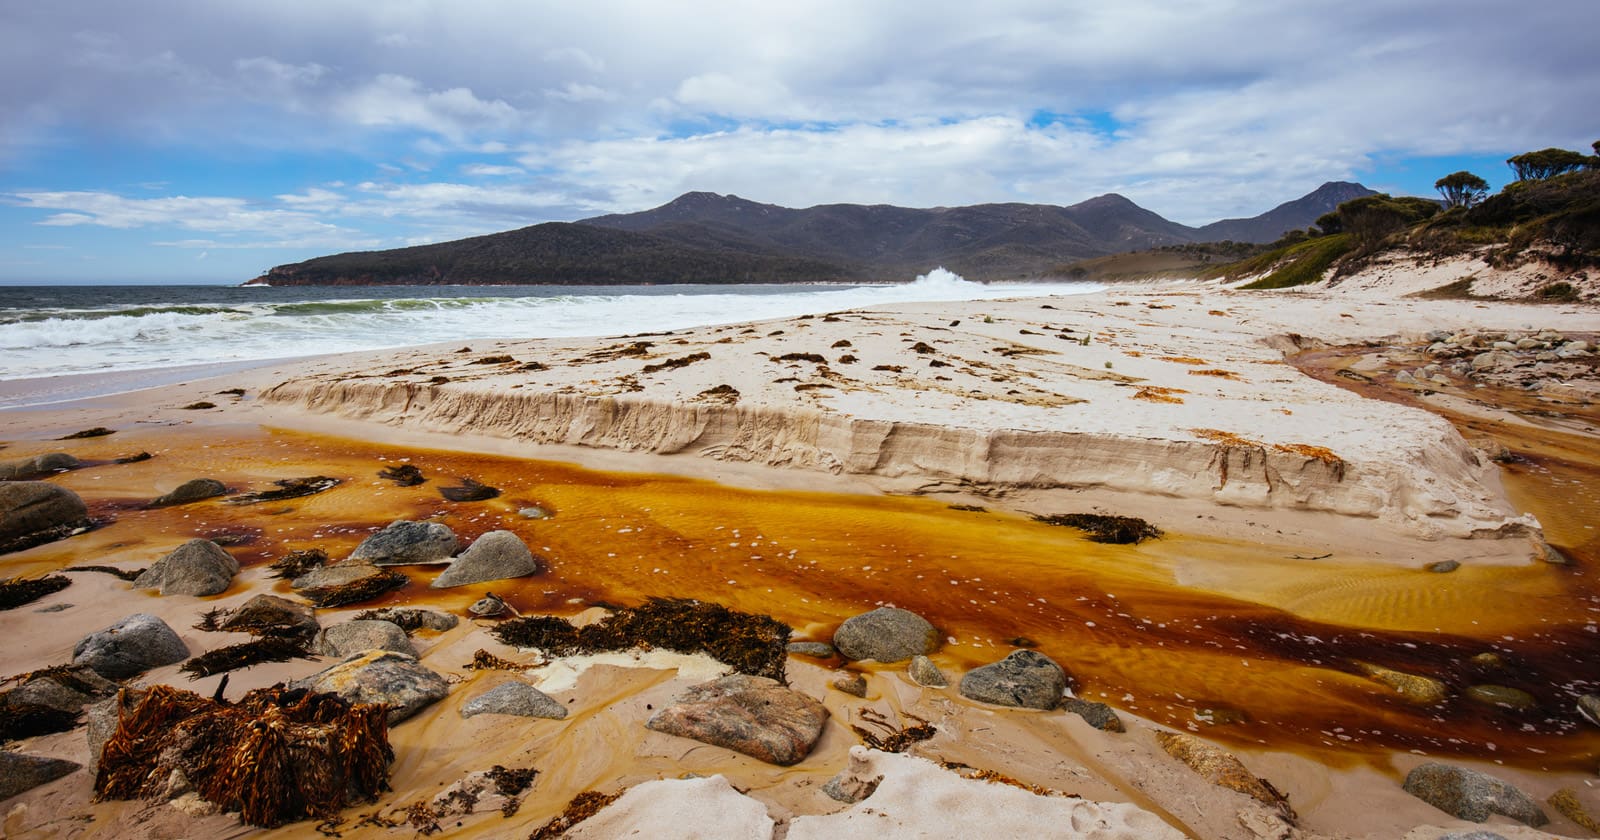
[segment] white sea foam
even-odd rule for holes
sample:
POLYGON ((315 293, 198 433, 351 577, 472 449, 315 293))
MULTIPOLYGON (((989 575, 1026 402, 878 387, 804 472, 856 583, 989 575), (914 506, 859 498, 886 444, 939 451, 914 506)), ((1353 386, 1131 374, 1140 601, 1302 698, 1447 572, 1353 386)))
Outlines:
POLYGON ((711 324, 773 319, 881 304, 980 299, 1015 296, 1085 293, 1099 288, 1090 284, 1026 285, 988 285, 970 282, 940 267, 908 284, 846 287, 816 286, 634 289, 581 294, 545 287, 527 296, 483 296, 483 289, 459 288, 427 289, 428 297, 316 299, 316 295, 285 299, 285 289, 273 289, 272 300, 209 304, 172 301, 117 308, 8 310, 0 321, 0 380, 156 368, 186 364, 268 359, 484 338, 580 337, 660 331, 711 324))

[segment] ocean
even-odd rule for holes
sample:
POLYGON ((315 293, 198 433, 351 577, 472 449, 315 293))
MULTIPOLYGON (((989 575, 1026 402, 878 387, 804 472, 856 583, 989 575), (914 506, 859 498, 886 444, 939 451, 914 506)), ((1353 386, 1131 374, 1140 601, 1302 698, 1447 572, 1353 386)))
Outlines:
POLYGON ((516 286, 342 287, 110 286, 0 287, 0 381, 163 369, 196 364, 245 363, 321 354, 490 338, 579 337, 617 335, 822 313, 879 304, 1087 293, 1101 287, 1086 283, 989 285, 970 282, 941 268, 908 283, 891 285, 516 286))

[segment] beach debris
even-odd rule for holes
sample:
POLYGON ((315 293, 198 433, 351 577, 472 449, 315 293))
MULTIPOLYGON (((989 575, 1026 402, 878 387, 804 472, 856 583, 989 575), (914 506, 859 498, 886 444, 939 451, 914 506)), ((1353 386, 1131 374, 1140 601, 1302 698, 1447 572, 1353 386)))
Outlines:
POLYGON ((154 615, 140 613, 126 617, 107 628, 84 637, 74 646, 72 664, 87 666, 103 677, 113 680, 134 676, 150 669, 181 662, 189 656, 188 648, 170 626, 154 615))
POLYGON ((216 392, 216 395, 221 396, 232 396, 242 398, 246 393, 246 389, 237 387, 216 392))
POLYGON ((465 719, 481 714, 497 714, 560 720, 567 716, 568 710, 563 704, 529 684, 519 681, 510 681, 497 686, 470 700, 462 706, 460 714, 465 719))
POLYGON ((459 486, 439 487, 440 495, 449 501, 463 502, 482 501, 498 497, 501 491, 497 488, 485 485, 471 478, 461 477, 459 486))
POLYGON ((1111 707, 1104 703, 1084 700, 1068 696, 1061 699, 1060 706, 1065 711, 1077 714, 1092 726, 1103 731, 1121 733, 1126 731, 1122 722, 1111 707))
POLYGON ((1409 702, 1420 705, 1435 705, 1445 702, 1449 696, 1449 690, 1445 683, 1433 678, 1399 671, 1368 662, 1354 661, 1353 665, 1358 671, 1372 680, 1393 690, 1409 702))
POLYGON ((802 655, 822 659, 827 659, 832 657, 837 653, 830 643, 813 641, 796 641, 787 644, 786 649, 789 654, 802 655))
POLYGON ((1430 761, 1413 769, 1405 777, 1403 788, 1406 792, 1457 818, 1482 823, 1492 814, 1498 814, 1536 828, 1544 825, 1550 820, 1534 800, 1522 791, 1504 781, 1475 770, 1430 761))
POLYGON ((1060 703, 1069 680, 1065 670, 1051 658, 1035 650, 1017 650, 998 662, 976 668, 962 676, 959 686, 960 694, 969 699, 996 705, 1043 710, 1054 710, 1060 703))
POLYGON ((472 772, 454 783, 428 801, 418 801, 400 810, 405 814, 404 823, 384 821, 386 827, 398 827, 405 823, 425 837, 445 830, 442 821, 454 819, 456 827, 461 825, 459 819, 476 813, 498 811, 504 817, 514 816, 520 809, 520 795, 530 787, 538 771, 531 768, 510 769, 497 765, 490 770, 472 772))
POLYGON ((304 639, 284 636, 265 636, 261 638, 212 650, 187 660, 178 670, 189 675, 191 681, 214 675, 250 667, 265 662, 285 662, 295 659, 310 659, 314 658, 304 639))
POLYGON ((1136 544, 1145 540, 1158 538, 1163 535, 1160 529, 1144 520, 1133 517, 1087 513, 1047 515, 1034 515, 1033 520, 1046 524, 1073 528, 1085 532, 1090 541, 1109 544, 1136 544))
POLYGON ((206 478, 194 478, 182 484, 170 492, 151 501, 147 507, 156 508, 186 504, 224 495, 229 491, 226 485, 216 479, 206 478))
POLYGON ((448 694, 449 685, 444 677, 422 665, 414 657, 392 651, 372 650, 349 658, 317 673, 292 683, 289 687, 336 694, 353 704, 379 704, 387 708, 388 722, 392 724, 405 720, 448 694))
POLYGON ((304 819, 331 817, 351 803, 374 800, 388 785, 389 766, 393 758, 383 706, 350 702, 328 694, 277 687, 254 690, 234 704, 219 703, 166 685, 155 685, 124 715, 102 749, 94 788, 100 799, 169 799, 190 791, 225 811, 237 811, 245 824, 269 828, 304 819))
POLYGON ((312 570, 326 565, 330 558, 323 549, 314 548, 293 551, 268 565, 272 577, 279 579, 296 579, 304 576, 312 570))
POLYGON ((1156 732, 1156 738, 1163 750, 1213 784, 1241 793, 1275 810, 1284 820, 1292 825, 1297 821, 1297 816, 1284 795, 1265 779, 1254 776, 1237 757, 1190 735, 1181 732, 1156 732))
POLYGON ((475 359, 471 363, 477 365, 491 365, 515 363, 516 359, 509 355, 492 355, 475 359))
POLYGON ((114 430, 104 427, 95 427, 64 435, 56 440, 65 440, 86 439, 111 435, 115 433, 114 430))
POLYGON ((1441 574, 1456 571, 1460 566, 1460 562, 1453 560, 1444 560, 1427 564, 1424 568, 1428 572, 1441 574))
POLYGON ((142 451, 131 456, 120 457, 113 460, 113 463, 120 465, 138 463, 150 460, 154 457, 151 453, 142 451))
POLYGON ((474 616, 485 618, 499 617, 509 611, 515 612, 505 601, 491 592, 467 607, 474 616))
POLYGON ((363 602, 405 586, 410 582, 404 574, 365 563, 344 563, 336 566, 324 566, 292 581, 291 586, 318 608, 328 608, 363 602))
POLYGON ((78 495, 70 489, 46 482, 0 480, 0 554, 23 550, 87 531, 91 526, 86 506, 78 495))
POLYGON ((174 595, 208 596, 218 594, 228 589, 240 568, 236 559, 210 540, 192 539, 164 556, 132 582, 135 588, 159 590, 163 596, 174 595))
POLYGON ((61 575, 48 575, 38 578, 12 578, 0 582, 0 610, 8 610, 17 608, 64 589, 71 585, 71 579, 61 575))
POLYGON ((1526 691, 1501 685, 1483 684, 1469 686, 1463 693, 1469 699, 1482 704, 1515 711, 1529 711, 1538 707, 1537 699, 1526 691))
POLYGON ((782 766, 792 766, 806 757, 819 737, 828 717, 828 711, 821 703, 772 679, 740 673, 727 676, 689 688, 673 704, 656 712, 646 723, 648 729, 699 741, 739 752, 765 762, 782 766))
POLYGON ((865 723, 873 726, 885 734, 878 733, 853 724, 850 727, 866 745, 874 749, 892 753, 903 753, 916 743, 930 739, 938 732, 937 728, 927 720, 909 713, 903 716, 917 722, 911 726, 898 725, 883 714, 868 706, 857 709, 856 717, 865 723))
POLYGON ((323 492, 341 483, 341 479, 324 476, 314 476, 301 478, 282 479, 272 482, 279 489, 253 492, 230 497, 226 501, 231 504, 252 504, 303 497, 323 492))
POLYGON ((319 625, 312 609, 304 604, 270 594, 259 594, 233 610, 212 610, 203 614, 201 621, 192 626, 203 631, 245 632, 257 636, 310 637, 318 631, 319 625))
POLYGON ((455 628, 459 622, 458 616, 434 609, 389 607, 373 610, 368 610, 356 615, 354 620, 380 620, 394 623, 409 634, 420 629, 426 629, 443 632, 455 628))
POLYGON ((522 577, 539 573, 545 565, 545 561, 532 553, 523 541, 514 532, 504 530, 486 532, 477 539, 429 585, 434 589, 450 588, 484 582, 522 577))
POLYGON ((546 662, 521 663, 509 660, 490 653, 486 650, 480 648, 474 652, 473 661, 463 666, 469 670, 503 670, 522 671, 543 666, 546 662))
POLYGON ((349 556, 348 561, 362 561, 381 566, 431 563, 446 560, 459 548, 459 541, 455 533, 443 523, 397 520, 363 540, 349 556))
POLYGON ((948 681, 935 663, 927 655, 918 654, 912 658, 908 670, 908 674, 914 683, 926 687, 944 688, 949 685, 948 681))
POLYGON ((865 698, 867 690, 867 681, 864 674, 857 672, 848 672, 847 674, 836 679, 831 683, 832 687, 847 694, 858 697, 865 698))
POLYGON ((326 656, 345 657, 369 650, 389 650, 416 657, 416 650, 405 631, 397 625, 384 620, 353 620, 328 626, 318 632, 310 647, 313 653, 326 656))
POLYGON ((931 654, 939 648, 940 638, 937 629, 925 619, 910 611, 892 607, 882 607, 846 619, 834 634, 833 645, 841 655, 850 660, 873 660, 885 663, 905 661, 918 654, 931 654))
POLYGON ((696 352, 683 357, 668 360, 658 363, 644 365, 642 373, 647 374, 684 367, 699 361, 703 361, 712 358, 708 352, 696 352))
POLYGON ((21 481, 51 475, 82 468, 86 465, 71 454, 61 452, 38 455, 24 459, 0 462, 0 481, 21 481))
POLYGON ((405 487, 419 485, 428 481, 417 466, 409 464, 404 464, 399 466, 385 467, 378 472, 379 477, 393 482, 397 486, 405 487))
MULTIPOLYGON (((80 711, 69 711, 38 703, 8 701, 0 704, 0 743, 41 735, 69 731, 79 724, 81 716, 80 711)), ((0 750, 0 755, 4 755, 6 751, 0 750)))
POLYGON ((0 754, 0 802, 37 787, 65 776, 79 769, 80 765, 71 761, 4 750, 0 754))
POLYGON ((501 642, 518 647, 535 648, 554 656, 624 650, 640 647, 686 653, 704 653, 744 674, 782 681, 785 677, 786 647, 792 628, 768 616, 740 612, 715 604, 683 599, 652 598, 638 608, 619 608, 600 620, 579 628, 555 616, 532 616, 507 620, 489 631, 501 642))
POLYGON ((708 401, 719 401, 729 405, 737 403, 740 398, 740 392, 730 385, 720 384, 711 388, 702 391, 697 394, 697 399, 708 401))
POLYGON ((1547 800, 1557 811, 1581 827, 1593 833, 1600 834, 1600 822, 1580 803, 1576 790, 1572 788, 1561 788, 1549 796, 1547 800))
POLYGON ((593 816, 621 797, 622 793, 604 794, 594 791, 585 791, 576 795, 563 810, 561 814, 543 824, 530 835, 529 840, 556 840, 564 835, 569 830, 593 816))
POLYGON ((217 407, 215 403, 208 401, 199 401, 182 406, 182 410, 204 410, 213 409, 217 407))

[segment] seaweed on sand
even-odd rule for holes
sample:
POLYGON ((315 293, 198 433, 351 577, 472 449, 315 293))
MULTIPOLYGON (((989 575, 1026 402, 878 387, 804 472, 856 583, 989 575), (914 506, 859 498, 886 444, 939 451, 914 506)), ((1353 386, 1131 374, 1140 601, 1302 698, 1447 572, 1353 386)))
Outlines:
POLYGON ((222 673, 249 667, 265 662, 285 662, 295 658, 314 659, 304 639, 281 636, 267 636, 251 641, 218 648, 189 659, 180 667, 180 671, 188 674, 191 681, 222 673))
POLYGON ((268 567, 272 572, 272 577, 280 579, 292 579, 302 576, 315 568, 326 565, 329 560, 327 553, 319 548, 294 551, 271 563, 268 567))
POLYGON ((410 580, 402 573, 385 570, 377 574, 362 578, 348 583, 302 589, 299 594, 310 600, 315 607, 326 608, 346 605, 368 600, 406 585, 410 580))
POLYGON ((302 478, 283 479, 273 482, 279 489, 253 492, 230 497, 226 501, 231 504, 251 504, 272 501, 277 501, 306 496, 322 492, 341 483, 341 479, 324 476, 314 476, 302 478))
POLYGON ((0 703, 0 743, 34 736, 69 731, 79 723, 80 713, 32 703, 0 703))
POLYGON ((622 793, 604 794, 594 791, 585 791, 576 795, 569 803, 561 814, 542 825, 530 836, 528 840, 554 840, 575 826, 593 816, 620 797, 622 793))
POLYGON ((685 599, 652 598, 638 608, 620 608, 598 622, 579 628, 558 617, 536 616, 507 620, 489 631, 499 640, 512 646, 537 648, 555 656, 630 649, 635 647, 658 648, 683 653, 705 653, 742 673, 785 681, 786 647, 792 628, 770 617, 735 611, 720 605, 685 599))
POLYGON ((62 571, 95 572, 113 575, 127 582, 131 582, 148 570, 146 568, 127 570, 105 565, 83 565, 67 567, 62 571))
POLYGON ((408 464, 391 467, 385 467, 378 472, 379 477, 393 482, 398 486, 405 487, 418 485, 423 483, 427 480, 418 467, 408 464))
POLYGON ((1044 515, 1032 517, 1037 521, 1047 524, 1074 528, 1086 532, 1090 541, 1114 544, 1135 544, 1144 540, 1158 538, 1163 534, 1160 529, 1144 520, 1132 517, 1084 513, 1080 514, 1044 515))
POLYGON ((71 579, 61 575, 47 575, 39 578, 12 578, 0 582, 0 610, 10 610, 27 604, 71 586, 71 579))
POLYGON ((904 715, 918 723, 908 727, 900 726, 870 707, 863 706, 858 711, 858 716, 863 722, 871 724, 886 733, 882 735, 853 724, 850 727, 868 747, 891 753, 902 753, 918 742, 930 739, 938 732, 935 726, 923 718, 909 714, 904 715))
POLYGON ((495 498, 501 494, 499 489, 481 483, 471 478, 462 477, 460 486, 440 487, 439 492, 446 499, 459 502, 482 501, 495 498))
POLYGON ((239 814, 243 823, 270 828, 305 818, 329 818, 350 803, 373 800, 388 787, 389 766, 395 756, 388 742, 387 708, 381 704, 352 704, 334 695, 272 687, 250 692, 233 705, 158 683, 123 717, 103 748, 95 788, 99 799, 157 798, 167 794, 172 771, 181 771, 201 798, 239 814))

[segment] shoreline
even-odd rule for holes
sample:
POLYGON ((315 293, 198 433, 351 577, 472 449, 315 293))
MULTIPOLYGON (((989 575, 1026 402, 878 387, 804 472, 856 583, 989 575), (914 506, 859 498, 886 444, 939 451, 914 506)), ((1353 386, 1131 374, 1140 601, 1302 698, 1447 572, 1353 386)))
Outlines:
MULTIPOLYGON (((1004 652, 1002 627, 1046 640, 1043 650, 1086 680, 1084 693, 1118 707, 1131 733, 1100 733, 1073 715, 1002 712, 912 682, 896 666, 865 666, 871 690, 863 703, 828 687, 836 666, 791 656, 791 683, 828 704, 835 720, 806 764, 787 772, 643 729, 642 718, 695 680, 671 671, 597 665, 554 694, 583 710, 570 724, 536 723, 526 744, 501 744, 493 724, 459 720, 459 705, 502 677, 462 670, 474 646, 517 657, 473 626, 416 639, 425 664, 463 680, 426 718, 397 726, 394 807, 433 793, 484 761, 539 766, 543 775, 515 824, 472 814, 468 837, 536 827, 574 792, 695 773, 724 774, 782 820, 843 808, 815 790, 844 764, 859 706, 938 721, 940 735, 913 750, 1051 788, 1138 806, 1196 837, 1264 837, 1274 824, 1248 797, 1215 788, 1155 746, 1152 732, 1175 727, 1170 688, 1132 702, 1104 693, 1120 667, 1133 674, 1194 672, 1187 697, 1231 678, 1224 651, 1139 649, 1140 627, 1102 654, 1086 642, 1178 594, 1248 610, 1257 619, 1348 623, 1386 637, 1466 626, 1456 598, 1561 598, 1524 532, 1485 540, 1478 526, 1518 520, 1493 465, 1433 415, 1344 395, 1282 363, 1288 344, 1250 345, 1238 338, 1298 335, 1329 345, 1424 334, 1449 323, 1512 323, 1540 312, 1553 327, 1578 330, 1587 313, 1392 302, 1380 310, 1336 298, 1278 299, 1186 284, 1063 297, 879 306, 820 316, 618 339, 469 342, 393 351, 274 362, 146 391, 0 412, 1 460, 64 447, 100 459, 142 446, 156 456, 146 464, 81 470, 56 478, 120 520, 95 532, 0 559, 14 569, 47 569, 84 549, 125 565, 149 560, 199 527, 256 535, 237 549, 247 569, 236 586, 215 599, 134 599, 185 627, 195 612, 282 588, 261 576, 263 561, 310 543, 341 550, 390 518, 443 518, 470 536, 515 519, 519 504, 563 498, 551 523, 522 525, 555 548, 556 572, 504 591, 522 605, 568 614, 573 599, 695 590, 739 605, 775 603, 741 580, 751 574, 784 592, 782 567, 759 573, 719 559, 702 579, 691 574, 627 580, 626 566, 578 567, 601 544, 622 555, 638 519, 697 540, 723 522, 675 509, 652 489, 718 499, 727 517, 783 542, 784 505, 824 504, 811 535, 860 527, 933 528, 894 550, 901 555, 948 538, 963 556, 961 598, 943 607, 959 635, 934 660, 953 675, 1004 652), (1023 514, 1078 509, 1145 516, 1171 535, 1136 549, 1099 549, 1072 539, 1092 586, 1115 592, 1075 647, 1051 619, 1026 617, 1019 589, 1031 581, 1020 553, 1007 574, 982 556, 1067 538, 1027 523, 1023 514), (297 503, 281 518, 205 504, 190 511, 134 512, 126 503, 162 492, 205 465, 250 486, 319 468, 352 477, 345 488, 297 503), (409 496, 372 479, 376 465, 408 452, 441 481, 457 473, 496 479, 511 492, 479 509, 443 506, 428 485, 409 496), (1423 477, 1448 484, 1454 520, 1436 506, 1351 507, 1348 487, 1426 487, 1423 477), (1145 440, 1144 462, 1109 460, 1060 436, 1066 418, 1106 437, 1101 452, 1145 440), (1444 555, 1464 561, 1457 578, 1405 577, 1444 555), (213 410, 182 410, 226 385, 247 390, 213 410), (1208 478, 1126 479, 1161 462, 1208 478), (118 430, 112 437, 54 444, 50 439, 99 424, 118 430), (1013 426, 1046 446, 995 446, 994 432, 1013 426), (1429 588, 1426 603, 1398 606, 1414 580, 1457 582, 1429 588), (823 434, 841 417, 895 434, 823 434), (695 398, 722 383, 739 392, 734 404, 695 398), (1282 559, 1326 544, 1339 552, 1329 561, 1282 559), (991 585, 998 608, 956 607, 991 585), (1338 592, 1340 574, 1361 574, 1369 591, 1338 592), (924 362, 913 377, 866 367, 924 362), (1338 480, 1313 446, 1330 450, 1345 466, 1338 480), (1411 447, 1439 453, 1385 468, 1411 447), (1184 403, 1132 398, 1152 387, 1184 403), (1039 329, 1041 317, 1090 343, 1039 329), (1231 432, 1229 440, 1195 435, 1196 427, 1231 432), (594 360, 643 340, 656 346, 594 360), (948 512, 950 504, 992 508, 989 513, 948 512), (704 351, 711 357, 642 372, 704 351), (588 480, 598 496, 572 495, 588 480)), ((1266 742, 1261 721, 1242 731, 1192 721, 1187 728, 1222 743, 1292 796, 1306 837, 1430 837, 1469 827, 1401 792, 1395 775, 1425 759, 1372 747, 1311 753, 1266 742)), ((836 622, 913 579, 875 579, 884 560, 859 557, 828 572, 853 586, 786 609, 803 639, 826 640, 836 622)), ((120 830, 220 833, 235 828, 226 816, 194 818, 150 803, 101 803, 99 826, 71 836, 110 836, 120 830)), ((46 836, 50 810, 85 810, 81 772, 5 804, 7 834, 46 836)), ((33 606, 74 603, 73 622, 98 627, 128 611, 122 583, 79 574, 74 586, 33 606)), ((1584 781, 1573 769, 1538 770, 1529 755, 1503 767, 1488 753, 1444 759, 1490 771, 1541 797, 1584 781)), ((1272 680, 1331 680, 1324 701, 1345 704, 1379 690, 1357 676, 1254 659, 1272 680)), ((0 648, 3 674, 55 662, 76 636, 28 652, 0 648)), ((235 691, 323 666, 299 663, 235 672, 235 691)), ((33 739, 29 751, 71 757, 83 752, 81 731, 33 739)), ((55 619, 30 607, 12 613, 24 637, 46 637, 55 619)), ((1509 838, 1547 836, 1496 817, 1487 827, 1509 838)), ((188 629, 179 632, 195 651, 219 642, 188 629)), ((836 565, 852 553, 847 532, 826 559, 836 565)), ((458 615, 477 592, 435 602, 458 615)), ((1481 601, 1487 619, 1520 622, 1481 601)), ((307 822, 271 834, 313 836, 307 822)), ((400 603, 432 597, 414 583, 400 603)), ((372 826, 346 836, 399 836, 372 826)), ((324 611, 325 625, 359 609, 324 611)), ((1329 706, 1328 715, 1355 714, 1354 705, 1329 706)), ((146 678, 174 682, 173 667, 146 678)))

